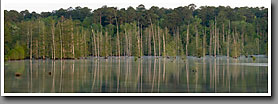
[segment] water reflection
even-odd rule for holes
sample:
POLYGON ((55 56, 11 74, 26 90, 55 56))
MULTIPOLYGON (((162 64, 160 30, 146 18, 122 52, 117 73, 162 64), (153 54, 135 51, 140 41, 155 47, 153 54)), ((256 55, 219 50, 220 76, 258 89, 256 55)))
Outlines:
MULTIPOLYGON (((49 92, 54 93, 61 92, 65 93, 78 92, 91 92, 95 93, 104 92, 116 92, 120 93, 125 92, 139 92, 137 93, 146 92, 150 93, 165 92, 242 92, 267 92, 268 85, 267 82, 267 67, 263 66, 253 66, 243 65, 240 63, 252 63, 252 60, 244 59, 209 58, 209 57, 199 59, 190 57, 184 60, 178 59, 157 58, 151 57, 144 57, 135 61, 133 57, 124 57, 118 58, 113 57, 106 59, 94 59, 96 58, 79 60, 29 60, 5 62, 5 92, 21 92, 38 93, 49 92), (16 77, 14 73, 20 73, 23 75, 16 77)), ((257 62, 259 63, 267 63, 267 59, 259 58, 257 62)))

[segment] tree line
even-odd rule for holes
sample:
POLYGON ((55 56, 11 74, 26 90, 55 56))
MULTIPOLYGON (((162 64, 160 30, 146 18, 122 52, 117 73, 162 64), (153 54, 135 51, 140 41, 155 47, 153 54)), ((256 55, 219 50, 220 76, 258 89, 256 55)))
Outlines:
POLYGON ((184 57, 189 56, 193 56, 202 57, 207 55, 212 56, 226 56, 236 58, 242 55, 246 55, 262 54, 267 55, 268 35, 268 9, 263 7, 238 7, 234 8, 221 6, 217 7, 211 6, 202 6, 198 8, 194 4, 178 7, 173 9, 169 8, 161 8, 154 6, 147 10, 142 4, 135 8, 131 7, 119 9, 115 7, 110 7, 104 6, 93 11, 87 7, 79 7, 55 10, 51 12, 31 13, 27 10, 19 12, 14 10, 4 11, 4 52, 6 60, 31 59, 68 59, 85 58, 89 56, 101 57, 116 56, 134 56, 138 57, 145 56, 180 56, 184 57))

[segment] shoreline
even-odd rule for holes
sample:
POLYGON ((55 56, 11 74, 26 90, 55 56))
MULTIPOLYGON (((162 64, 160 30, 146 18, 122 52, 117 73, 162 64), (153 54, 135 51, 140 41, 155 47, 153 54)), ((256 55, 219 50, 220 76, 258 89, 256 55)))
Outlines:
MULTIPOLYGON (((43 61, 50 60, 77 60, 92 59, 92 60, 99 59, 110 59, 119 58, 119 56, 108 56, 106 57, 102 56, 98 57, 94 56, 88 56, 90 57, 74 58, 64 58, 62 59, 58 58, 54 59, 46 58, 45 59, 39 58, 33 58, 32 60, 45 60, 43 61)), ((264 55, 247 55, 247 57, 244 55, 240 56, 236 58, 224 56, 220 55, 215 57, 213 56, 206 55, 205 58, 226 58, 233 59, 248 58, 252 58, 254 56, 257 58, 268 58, 268 56, 264 55)), ((162 56, 141 56, 140 58, 136 56, 120 56, 120 58, 136 58, 140 59, 143 58, 147 58, 151 57, 158 58, 175 59, 179 58, 183 60, 184 60, 183 56, 164 56, 166 57, 162 56)), ((5 62, 21 61, 24 60, 31 60, 31 59, 26 58, 24 59, 19 59, 5 60, 5 62)), ((188 56, 184 59, 189 58, 193 58, 202 59, 205 57, 192 56, 188 56)))

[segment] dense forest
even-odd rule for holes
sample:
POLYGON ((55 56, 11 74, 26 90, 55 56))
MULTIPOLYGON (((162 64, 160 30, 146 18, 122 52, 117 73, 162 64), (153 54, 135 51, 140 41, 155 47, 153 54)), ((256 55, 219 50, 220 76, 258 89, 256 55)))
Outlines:
POLYGON ((234 8, 221 6, 217 7, 209 6, 202 6, 198 8, 193 4, 172 9, 168 8, 161 8, 153 6, 147 10, 142 4, 135 8, 131 7, 119 9, 115 7, 110 7, 104 6, 93 11, 87 7, 79 7, 55 10, 51 12, 40 12, 42 13, 30 12, 27 10, 18 12, 14 10, 4 11, 4 48, 5 60, 32 59, 70 59, 85 58, 89 56, 101 57, 118 56, 135 56, 140 58, 142 56, 183 56, 181 57, 191 56, 202 57, 207 55, 214 56, 226 56, 236 58, 242 55, 249 55, 262 54, 267 55, 268 35, 268 9, 263 7, 238 7, 234 8))

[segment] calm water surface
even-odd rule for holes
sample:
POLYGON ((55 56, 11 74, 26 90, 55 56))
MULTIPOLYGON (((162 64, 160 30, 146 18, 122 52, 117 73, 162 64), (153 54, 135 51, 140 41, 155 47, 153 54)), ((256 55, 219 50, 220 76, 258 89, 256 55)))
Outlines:
POLYGON ((67 93, 76 92, 80 93, 101 92, 179 92, 184 93, 191 92, 202 92, 206 93, 223 92, 232 92, 243 93, 247 92, 266 93, 268 90, 268 73, 267 58, 257 58, 255 62, 251 58, 229 59, 223 57, 211 58, 213 57, 199 58, 189 57, 185 60, 172 58, 170 59, 149 57, 145 57, 136 60, 132 57, 121 57, 120 59, 115 57, 111 57, 108 59, 99 58, 101 59, 94 58, 75 60, 58 60, 54 61, 50 60, 37 60, 29 61, 31 60, 11 61, 5 62, 4 91, 8 93, 67 93), (20 72, 20 76, 14 75, 20 72))

